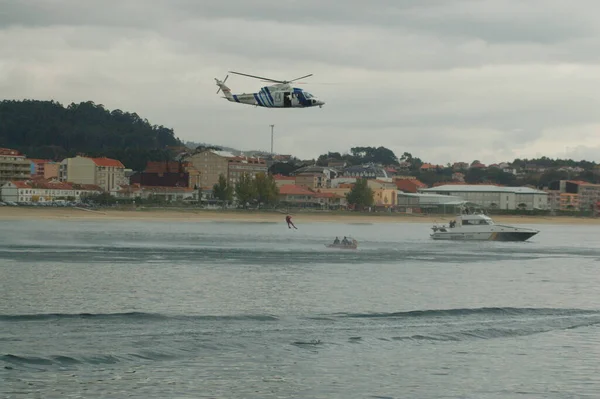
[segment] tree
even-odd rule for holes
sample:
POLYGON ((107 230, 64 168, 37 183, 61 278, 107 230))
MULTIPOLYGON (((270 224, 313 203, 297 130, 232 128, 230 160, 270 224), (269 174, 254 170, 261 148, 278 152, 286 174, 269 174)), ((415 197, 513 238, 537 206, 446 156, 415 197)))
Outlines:
POLYGON ((254 183, 256 188, 257 200, 261 203, 267 204, 271 204, 276 203, 279 192, 278 188, 274 179, 272 175, 268 175, 264 173, 258 173, 254 179, 254 183))
POLYGON ((404 152, 402 156, 400 158, 401 161, 407 162, 411 163, 413 159, 413 158, 412 154, 408 152, 404 152))
POLYGON ((482 169, 476 168, 471 168, 466 172, 465 177, 465 182, 469 184, 475 184, 482 183, 486 181, 486 171, 482 169))
POLYGON ((355 147, 351 148, 351 155, 362 163, 376 163, 384 165, 398 165, 398 159, 395 155, 393 151, 381 146, 379 147, 355 147))
POLYGON ((232 201, 233 197, 233 191, 232 187, 228 184, 227 180, 222 173, 219 177, 218 183, 213 186, 213 196, 223 202, 223 206, 227 202, 232 201))
POLYGON ((348 203, 358 208, 363 208, 367 207, 372 206, 374 201, 373 194, 373 190, 369 187, 366 179, 359 179, 352 188, 349 193, 346 194, 346 198, 348 203))
POLYGON ((554 181, 565 180, 569 179, 569 173, 566 171, 550 170, 543 173, 539 178, 536 186, 541 187, 545 187, 554 181))
POLYGON ((499 169, 492 168, 486 171, 486 176, 489 181, 494 182, 501 185, 508 186, 515 186, 517 179, 514 174, 505 172, 499 169))
POLYGON ((286 163, 281 162, 273 164, 269 169, 269 172, 274 175, 280 174, 286 176, 288 176, 293 172, 299 168, 299 167, 291 163, 286 163))
POLYGON ((27 100, 21 101, 5 100, 0 102, 0 147, 14 148, 24 153, 30 158, 41 158, 59 161, 66 157, 72 157, 80 153, 93 157, 100 157, 104 156, 120 160, 126 167, 138 171, 143 170, 148 161, 165 161, 174 159, 168 147, 175 147, 183 145, 175 136, 173 130, 162 126, 153 125, 135 113, 131 113, 116 109, 110 112, 103 105, 88 101, 77 104, 73 103, 65 107, 56 101, 43 101, 27 100))
POLYGON ((235 186, 235 194, 239 202, 245 206, 245 204, 252 201, 257 198, 257 192, 254 180, 251 175, 247 173, 243 173, 240 177, 238 181, 235 186))
POLYGON ((404 162, 408 162, 410 165, 410 170, 415 171, 419 171, 423 163, 421 159, 413 156, 412 154, 408 152, 404 152, 402 156, 401 155, 400 160, 404 162))
POLYGON ((321 166, 327 166, 330 159, 343 160, 342 155, 338 152, 328 152, 327 154, 323 154, 318 157, 316 161, 316 165, 321 166))

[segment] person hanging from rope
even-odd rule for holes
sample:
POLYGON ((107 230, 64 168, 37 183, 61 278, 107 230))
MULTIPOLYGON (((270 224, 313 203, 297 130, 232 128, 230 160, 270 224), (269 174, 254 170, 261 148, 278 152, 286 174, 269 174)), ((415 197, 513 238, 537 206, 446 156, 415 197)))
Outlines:
POLYGON ((293 226, 295 230, 296 229, 298 228, 293 224, 294 223, 290 220, 292 219, 291 215, 287 215, 285 219, 289 229, 291 229, 293 226))

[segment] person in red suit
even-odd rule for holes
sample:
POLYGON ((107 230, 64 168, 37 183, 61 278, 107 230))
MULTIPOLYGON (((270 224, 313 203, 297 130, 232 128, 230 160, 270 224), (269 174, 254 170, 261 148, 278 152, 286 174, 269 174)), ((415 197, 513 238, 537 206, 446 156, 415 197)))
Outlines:
POLYGON ((294 223, 290 220, 293 218, 289 215, 287 215, 285 219, 289 229, 291 229, 293 226, 295 230, 296 229, 298 228, 293 224, 294 223))

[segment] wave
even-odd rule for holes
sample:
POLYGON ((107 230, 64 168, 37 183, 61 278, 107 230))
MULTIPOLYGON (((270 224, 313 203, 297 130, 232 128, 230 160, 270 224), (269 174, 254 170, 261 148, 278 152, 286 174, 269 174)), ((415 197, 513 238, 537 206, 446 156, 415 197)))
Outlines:
POLYGON ((445 342, 475 340, 483 340, 501 338, 521 337, 562 330, 569 330, 600 325, 600 319, 594 319, 594 320, 575 322, 569 325, 559 324, 554 325, 552 324, 518 328, 504 328, 500 327, 488 328, 480 328, 470 329, 447 333, 433 334, 418 334, 406 336, 400 336, 392 337, 392 340, 401 341, 438 341, 445 342))
POLYGON ((128 312, 124 313, 58 313, 36 314, 0 315, 0 321, 42 321, 64 319, 113 319, 136 320, 155 320, 159 321, 164 320, 219 321, 240 321, 244 320, 259 321, 278 321, 277 317, 270 315, 169 315, 153 313, 135 312, 128 312))
POLYGON ((600 310, 570 309, 548 308, 525 308, 503 307, 485 307, 481 308, 467 308, 445 309, 419 310, 385 313, 337 313, 333 315, 337 317, 354 318, 416 318, 421 317, 425 318, 440 317, 451 317, 481 315, 494 316, 526 315, 537 316, 563 316, 586 315, 600 315, 600 310))
MULTIPOLYGON (((559 308, 526 308, 504 307, 484 307, 478 308, 433 309, 425 310, 414 310, 397 312, 369 313, 338 313, 307 316, 303 319, 319 321, 331 321, 341 318, 429 318, 475 316, 573 316, 600 315, 600 310, 559 308)), ((119 313, 56 313, 0 315, 0 321, 14 322, 25 321, 41 321, 63 319, 111 319, 160 321, 165 320, 213 321, 254 321, 265 322, 281 320, 278 316, 265 314, 261 315, 212 315, 168 314, 137 312, 121 312, 119 313)))
POLYGON ((132 361, 136 362, 140 360, 154 361, 167 360, 171 360, 176 358, 176 356, 157 352, 140 354, 114 355, 110 354, 104 355, 95 355, 78 357, 63 355, 57 355, 44 357, 8 354, 0 356, 0 361, 14 365, 31 366, 48 366, 55 365, 63 367, 74 366, 82 364, 91 364, 95 365, 110 364, 115 364, 124 361, 132 361))

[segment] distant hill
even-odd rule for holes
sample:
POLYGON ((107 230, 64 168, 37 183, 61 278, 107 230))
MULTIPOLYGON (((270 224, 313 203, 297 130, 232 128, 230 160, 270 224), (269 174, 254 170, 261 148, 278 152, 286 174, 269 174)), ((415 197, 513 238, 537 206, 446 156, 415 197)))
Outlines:
POLYGON ((89 101, 77 104, 73 103, 65 107, 56 101, 38 101, 34 100, 16 101, 5 100, 0 102, 0 147, 13 148, 25 153, 29 158, 52 159, 58 161, 80 153, 89 156, 104 156, 120 160, 128 169, 143 170, 147 161, 171 160, 174 156, 167 147, 178 147, 184 145, 174 134, 173 130, 162 126, 152 125, 146 120, 134 113, 125 112, 118 109, 109 111, 102 105, 89 101))

